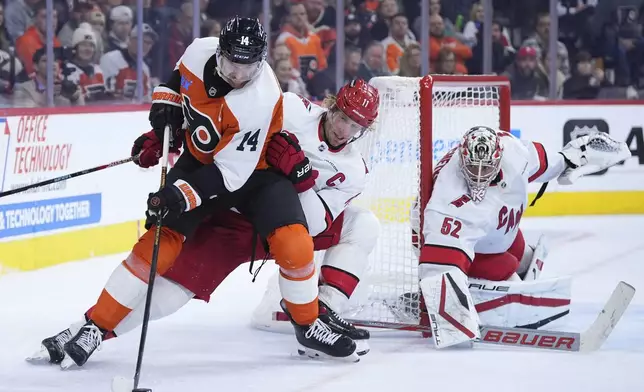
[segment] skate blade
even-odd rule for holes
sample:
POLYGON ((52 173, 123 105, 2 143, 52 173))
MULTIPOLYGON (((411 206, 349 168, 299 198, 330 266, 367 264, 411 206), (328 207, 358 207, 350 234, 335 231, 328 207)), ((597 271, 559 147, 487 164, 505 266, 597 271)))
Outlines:
POLYGON ((370 345, 369 347, 368 339, 363 339, 361 340, 353 340, 356 344, 356 352, 359 356, 363 356, 367 354, 370 350, 370 345))
POLYGON ((48 351, 45 347, 41 345, 40 350, 29 356, 24 359, 28 362, 36 364, 39 363, 50 363, 51 359, 48 351))
POLYGON ((338 357, 332 356, 316 350, 304 347, 300 345, 298 348, 298 353, 300 356, 304 356, 308 357, 312 359, 329 359, 334 361, 349 362, 355 363, 360 361, 360 357, 357 352, 357 350, 348 356, 344 357, 338 357))
POLYGON ((73 367, 78 367, 71 357, 68 356, 70 355, 65 355, 64 359, 63 360, 60 364, 61 371, 62 370, 67 370, 73 367))

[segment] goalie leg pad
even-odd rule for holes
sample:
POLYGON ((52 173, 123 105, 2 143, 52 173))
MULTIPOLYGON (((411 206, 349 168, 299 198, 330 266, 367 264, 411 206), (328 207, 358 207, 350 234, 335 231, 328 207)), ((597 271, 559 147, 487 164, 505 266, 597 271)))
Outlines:
POLYGON ((500 282, 470 278, 468 285, 469 290, 482 324, 507 327, 540 328, 547 325, 549 329, 566 322, 569 314, 571 298, 571 279, 567 277, 534 281, 510 281, 500 282))
POLYGON ((432 337, 437 348, 443 348, 463 343, 480 338, 480 321, 468 289, 467 277, 460 269, 450 268, 447 272, 425 277, 420 282, 420 286, 430 319, 430 325, 432 329, 432 337))

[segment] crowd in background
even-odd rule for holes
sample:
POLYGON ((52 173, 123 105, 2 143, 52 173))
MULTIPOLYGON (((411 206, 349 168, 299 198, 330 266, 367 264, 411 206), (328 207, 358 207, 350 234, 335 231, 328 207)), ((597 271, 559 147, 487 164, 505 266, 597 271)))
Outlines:
MULTIPOLYGON (((39 107, 47 105, 46 80, 49 65, 54 69, 54 104, 59 105, 80 105, 136 102, 138 36, 143 35, 142 55, 143 97, 148 100, 153 87, 168 78, 176 62, 193 39, 194 21, 199 21, 199 36, 218 36, 223 22, 234 15, 264 18, 261 0, 199 0, 198 7, 185 0, 143 0, 143 26, 136 26, 136 0, 54 0, 54 61, 48 62, 45 48, 47 8, 44 0, 6 0, 0 7, 0 104, 4 107, 39 107), (195 7, 201 14, 194 17, 195 7)), ((492 49, 492 71, 510 78, 513 99, 538 100, 553 96, 562 99, 644 99, 644 40, 641 35, 644 18, 644 0, 559 0, 557 4, 558 26, 557 59, 550 59, 547 48, 551 20, 548 0, 493 0, 492 49), (556 84, 549 83, 548 61, 557 61, 556 84), (549 92, 551 84, 556 86, 556 92, 549 92)), ((346 0, 344 9, 336 10, 336 0, 272 0, 269 30, 271 39, 269 60, 284 90, 319 100, 336 89, 336 69, 342 66, 345 80, 390 75, 416 77, 421 76, 421 9, 419 0, 346 0), (343 64, 336 62, 335 42, 344 39, 343 64), (336 17, 340 11, 344 18, 344 31, 336 31, 336 17)), ((470 0, 429 0, 429 38, 430 74, 480 74, 484 71, 482 41, 484 9, 481 3, 470 0)))

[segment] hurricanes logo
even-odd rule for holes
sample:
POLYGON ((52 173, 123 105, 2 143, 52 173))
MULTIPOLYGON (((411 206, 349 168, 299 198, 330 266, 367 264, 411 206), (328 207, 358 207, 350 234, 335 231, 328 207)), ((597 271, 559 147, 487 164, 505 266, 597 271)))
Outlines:
POLYGON ((221 137, 212 119, 206 114, 199 111, 191 104, 190 97, 183 95, 183 109, 190 131, 190 137, 193 144, 196 149, 203 153, 210 153, 214 151, 221 137))

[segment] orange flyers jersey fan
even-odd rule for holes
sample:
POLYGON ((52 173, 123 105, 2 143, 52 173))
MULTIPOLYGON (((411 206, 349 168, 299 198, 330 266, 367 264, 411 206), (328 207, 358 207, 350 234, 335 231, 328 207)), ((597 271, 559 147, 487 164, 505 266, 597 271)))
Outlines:
POLYGON ((276 42, 285 44, 291 50, 291 62, 292 66, 299 70, 304 79, 310 79, 318 72, 327 68, 327 62, 320 38, 316 33, 307 33, 308 35, 304 37, 299 36, 288 30, 281 33, 276 42))
POLYGON ((229 191, 237 190, 245 183, 255 169, 265 169, 267 165, 264 159, 265 143, 272 135, 282 129, 283 115, 283 99, 280 86, 271 68, 264 60, 261 64, 259 74, 242 88, 233 89, 216 74, 216 53, 220 39, 213 37, 208 37, 194 40, 177 63, 181 78, 180 91, 185 119, 187 123, 186 145, 192 155, 205 164, 214 163, 222 173, 225 185, 229 191))
POLYGON ((477 204, 469 198, 468 186, 461 172, 458 151, 454 149, 447 153, 436 165, 434 173, 434 185, 432 195, 424 211, 423 231, 425 248, 431 247, 434 255, 439 255, 445 264, 454 264, 466 272, 476 253, 493 254, 506 252, 515 240, 521 219, 528 205, 528 184, 533 181, 544 182, 555 178, 564 171, 563 159, 558 158, 556 153, 548 153, 540 143, 520 140, 506 132, 500 132, 500 141, 504 150, 499 175, 488 188, 483 200, 477 204))
MULTIPOLYGON (((108 90, 112 91, 117 97, 134 98, 136 94, 137 77, 136 66, 136 60, 129 55, 126 50, 114 50, 102 55, 100 62, 100 68, 102 69, 108 90)), ((148 98, 151 96, 150 73, 148 66, 143 62, 144 97, 148 98)))
POLYGON ((301 147, 310 161, 313 168, 318 171, 319 175, 311 192, 300 193, 300 200, 307 219, 310 233, 314 236, 327 229, 331 224, 344 210, 365 188, 367 175, 366 166, 361 154, 352 142, 337 149, 330 148, 324 140, 322 125, 322 116, 327 110, 312 103, 307 99, 287 91, 284 95, 284 128, 298 137, 301 147))
POLYGON ((99 66, 95 64, 91 64, 87 66, 80 66, 74 63, 68 63, 67 66, 71 71, 69 79, 80 86, 87 101, 94 98, 103 96, 106 91, 106 87, 102 71, 99 66))

